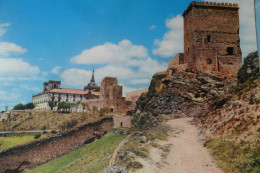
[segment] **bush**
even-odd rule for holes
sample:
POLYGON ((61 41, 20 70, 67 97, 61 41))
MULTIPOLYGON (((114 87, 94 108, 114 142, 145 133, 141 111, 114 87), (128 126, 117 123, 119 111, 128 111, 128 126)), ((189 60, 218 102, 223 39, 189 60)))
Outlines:
POLYGON ((41 134, 36 134, 34 137, 34 139, 39 139, 41 136, 41 134))
POLYGON ((78 122, 76 119, 71 119, 73 120, 66 121, 64 122, 59 126, 62 130, 71 128, 75 126, 78 122))

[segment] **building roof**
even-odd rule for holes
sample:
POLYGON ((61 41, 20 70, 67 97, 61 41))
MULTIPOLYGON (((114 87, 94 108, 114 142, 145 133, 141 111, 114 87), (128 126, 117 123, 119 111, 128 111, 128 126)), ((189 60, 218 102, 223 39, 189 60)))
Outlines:
POLYGON ((89 93, 89 92, 94 95, 99 95, 99 92, 93 92, 90 90, 77 89, 67 88, 55 88, 57 89, 53 89, 46 92, 51 93, 58 93, 69 94, 73 94, 84 95, 89 93))

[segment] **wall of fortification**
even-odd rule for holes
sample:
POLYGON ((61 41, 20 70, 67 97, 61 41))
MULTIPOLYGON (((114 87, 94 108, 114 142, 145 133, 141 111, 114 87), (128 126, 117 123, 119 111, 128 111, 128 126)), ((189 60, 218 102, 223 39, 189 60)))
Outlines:
POLYGON ((131 116, 121 116, 115 115, 114 117, 113 115, 114 124, 114 128, 123 128, 128 127, 129 129, 132 125, 131 120, 132 122, 133 117, 131 116))
POLYGON ((110 118, 105 118, 97 122, 90 123, 82 125, 66 132, 50 137, 38 140, 33 142, 8 149, 0 152, 0 172, 20 172, 26 169, 32 168, 40 164, 44 163, 61 156, 87 143, 91 142, 105 134, 110 131, 113 127, 113 121, 112 117, 110 118))
POLYGON ((90 99, 85 102, 91 110, 93 107, 97 107, 100 111, 101 108, 108 108, 112 111, 110 112, 124 113, 129 110, 131 110, 132 106, 131 107, 132 103, 131 101, 127 101, 123 99, 117 99, 113 100, 109 99, 90 99))

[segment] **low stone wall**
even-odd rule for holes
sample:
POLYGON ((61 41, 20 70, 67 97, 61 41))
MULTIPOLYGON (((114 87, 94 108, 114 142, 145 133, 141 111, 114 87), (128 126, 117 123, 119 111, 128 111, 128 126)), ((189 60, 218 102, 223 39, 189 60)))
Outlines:
POLYGON ((126 128, 124 127, 130 128, 132 125, 131 120, 132 122, 133 116, 125 116, 115 115, 113 116, 114 124, 114 128, 126 128))
POLYGON ((54 136, 42 139, 26 144, 14 147, 0 152, 0 173, 9 172, 20 172, 26 169, 32 168, 68 153, 71 151, 76 149, 87 143, 89 143, 100 137, 110 131, 113 127, 113 118, 111 117, 109 118, 105 118, 96 122, 85 124, 54 136))

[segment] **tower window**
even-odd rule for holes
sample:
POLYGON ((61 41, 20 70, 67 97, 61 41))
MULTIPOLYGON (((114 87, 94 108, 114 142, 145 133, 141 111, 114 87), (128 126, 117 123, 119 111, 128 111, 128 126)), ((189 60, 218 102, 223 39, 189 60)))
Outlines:
POLYGON ((234 51, 234 48, 232 47, 228 47, 227 50, 227 54, 229 55, 233 55, 234 51))
POLYGON ((212 61, 209 57, 207 60, 207 64, 212 64, 212 61))
POLYGON ((209 35, 207 35, 206 40, 207 38, 207 42, 211 42, 211 36, 209 35))
POLYGON ((196 62, 196 57, 193 57, 193 62, 196 62))
POLYGON ((188 48, 188 57, 189 55, 189 46, 188 48))

